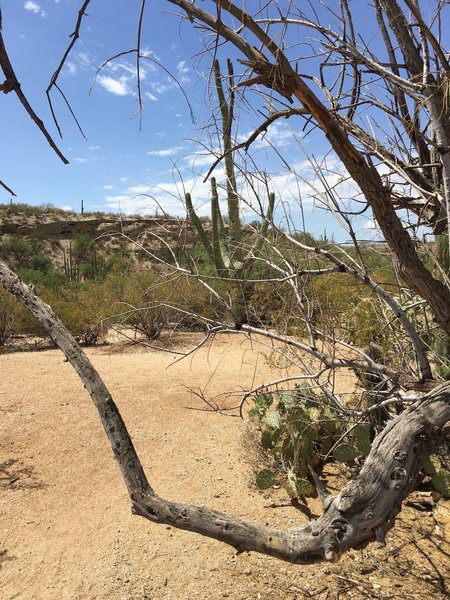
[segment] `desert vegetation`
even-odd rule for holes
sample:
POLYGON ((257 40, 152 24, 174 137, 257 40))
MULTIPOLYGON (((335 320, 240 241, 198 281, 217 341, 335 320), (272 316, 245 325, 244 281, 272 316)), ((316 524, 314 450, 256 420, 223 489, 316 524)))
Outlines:
MULTIPOLYGON (((63 268, 55 271, 36 246, 16 237, 3 242, 1 251, 21 277, 0 263, 0 277, 6 288, 36 317, 76 370, 97 407, 130 496, 134 513, 150 520, 197 532, 244 550, 254 550, 296 563, 337 560, 343 552, 375 539, 383 544, 404 499, 424 475, 442 495, 450 495, 448 467, 450 290, 449 279, 450 134, 448 130, 448 62, 440 31, 445 5, 438 2, 429 24, 416 1, 377 0, 372 7, 382 43, 376 55, 358 34, 349 2, 327 3, 306 15, 290 5, 280 17, 278 4, 271 3, 250 15, 231 2, 209 2, 209 10, 184 0, 168 0, 216 41, 222 52, 212 61, 210 85, 217 103, 211 125, 219 140, 219 149, 211 147, 211 218, 208 224, 199 217, 189 193, 182 199, 199 241, 194 248, 166 246, 164 257, 149 243, 160 236, 151 232, 133 241, 137 253, 107 256, 97 250, 95 239, 76 237, 65 251, 63 268), (87 345, 99 342, 109 327, 130 328, 153 343, 164 329, 201 328, 207 341, 222 332, 238 332, 273 352, 274 358, 296 370, 293 376, 262 382, 245 391, 236 409, 245 410, 249 401, 256 431, 269 464, 256 475, 257 484, 264 489, 281 482, 295 500, 317 492, 323 503, 323 515, 306 526, 285 533, 207 508, 167 501, 156 495, 145 474, 124 423, 109 391, 74 338, 87 345), (308 156, 314 176, 308 183, 316 206, 336 216, 346 230, 351 246, 315 237, 293 225, 288 201, 271 190, 272 179, 249 153, 256 139, 280 118, 320 134, 334 154, 333 165, 308 156), (319 478, 322 465, 329 460, 352 465, 354 478, 337 494, 330 493, 319 478), (257 96, 263 121, 243 143, 235 108, 239 100, 245 106, 246 94, 257 96), (304 58, 315 75, 299 70, 295 44, 286 43, 292 30, 307 30, 319 38, 304 58), (359 239, 353 218, 366 211, 379 229, 380 243, 367 243, 359 239), (342 369, 351 369, 359 383, 343 394, 335 384, 342 369), (240 213, 245 209, 258 218, 247 227, 240 213), (218 183, 212 172, 223 162, 224 180, 218 183), (332 15, 336 27, 330 28, 321 17, 332 15), (226 196, 226 215, 220 208, 220 194, 226 196), (139 268, 144 258, 151 266, 151 273, 139 268), (224 56, 223 41, 234 57, 224 56), (238 82, 233 64, 241 66, 238 82), (367 108, 371 127, 364 125, 367 108), (424 227, 432 238, 419 235, 424 227)), ((4 292, 3 345, 16 333, 31 332, 30 324, 24 325, 20 307, 4 292)), ((20 87, 4 50, 2 69, 23 104, 20 87)), ((297 167, 283 161, 288 176, 305 181, 297 167)), ((83 3, 74 41, 89 2, 83 3)), ((138 71, 142 48, 135 48, 138 71)), ((145 7, 142 1, 138 40, 145 7)), ((53 85, 68 54, 51 80, 53 85)), ((143 110, 138 87, 138 110, 143 110)))

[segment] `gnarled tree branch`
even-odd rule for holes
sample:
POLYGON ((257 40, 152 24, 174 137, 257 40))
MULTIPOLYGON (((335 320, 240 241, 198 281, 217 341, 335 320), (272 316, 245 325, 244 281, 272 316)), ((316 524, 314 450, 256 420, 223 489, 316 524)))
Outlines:
POLYGON ((129 493, 133 512, 156 523, 163 523, 210 537, 226 543, 242 551, 256 551, 298 564, 314 563, 323 560, 335 560, 345 551, 376 539, 383 541, 386 532, 392 527, 402 501, 413 488, 422 460, 435 442, 442 438, 450 417, 450 383, 443 384, 414 404, 390 423, 376 439, 358 478, 350 483, 335 497, 327 495, 324 502, 324 512, 320 518, 304 526, 283 532, 243 520, 206 507, 169 501, 157 496, 148 481, 120 413, 107 388, 83 351, 52 310, 4 264, 0 261, 0 282, 36 316, 75 369, 93 399, 129 493))

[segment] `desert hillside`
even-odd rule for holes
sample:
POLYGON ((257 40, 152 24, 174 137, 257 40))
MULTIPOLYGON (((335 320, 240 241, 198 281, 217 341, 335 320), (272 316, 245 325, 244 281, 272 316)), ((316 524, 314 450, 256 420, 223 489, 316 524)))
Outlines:
MULTIPOLYGON (((0 205, 0 242, 4 244, 12 239, 21 239, 26 241, 35 253, 43 254, 50 259, 53 267, 57 269, 63 267, 65 255, 69 256, 71 244, 78 239, 88 239, 102 255, 110 255, 124 249, 134 253, 136 259, 143 263, 151 262, 150 256, 145 254, 144 248, 163 260, 171 260, 171 251, 178 255, 184 249, 191 247, 196 241, 195 234, 191 226, 182 220, 170 217, 144 216, 128 216, 106 213, 91 213, 79 214, 44 205, 39 207, 23 204, 0 205), (135 242, 144 246, 139 248, 135 242)), ((5 250, 2 256, 14 264, 17 260, 14 254, 5 250)))

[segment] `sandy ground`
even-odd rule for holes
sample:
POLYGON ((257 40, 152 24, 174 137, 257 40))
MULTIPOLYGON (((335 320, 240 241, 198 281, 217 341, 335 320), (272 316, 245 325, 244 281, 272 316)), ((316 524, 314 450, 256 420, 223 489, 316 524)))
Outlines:
MULTIPOLYGON (((0 595, 2 599, 142 600, 147 599, 231 599, 444 598, 450 597, 450 502, 440 501, 434 511, 421 512, 406 506, 383 550, 375 542, 362 551, 351 551, 338 563, 303 567, 248 553, 237 555, 231 547, 200 536, 151 523, 131 514, 128 496, 91 400, 76 375, 57 349, 43 352, 0 355, 0 595)), ((252 465, 241 439, 246 427, 242 420, 187 408, 205 406, 188 388, 203 386, 212 397, 233 388, 249 386, 279 373, 270 368, 261 353, 237 336, 223 337, 212 347, 203 347, 192 357, 172 365, 174 354, 112 346, 86 351, 113 394, 127 424, 152 485, 160 495, 171 499, 203 504, 282 529, 306 522, 306 516, 290 505, 281 492, 260 493, 252 485, 252 465)), ((316 500, 309 504, 313 514, 321 511, 316 500)))

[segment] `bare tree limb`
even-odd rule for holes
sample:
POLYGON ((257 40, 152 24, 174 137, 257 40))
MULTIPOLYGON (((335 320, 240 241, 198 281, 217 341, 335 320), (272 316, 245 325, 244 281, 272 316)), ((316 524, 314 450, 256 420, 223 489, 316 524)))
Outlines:
POLYGON ((32 108, 22 90, 11 63, 4 43, 1 26, 0 29, 0 66, 6 79, 0 86, 0 91, 6 94, 13 91, 17 96, 22 105, 32 120, 37 126, 46 139, 50 146, 62 161, 64 164, 68 164, 69 162, 62 153, 47 130, 42 120, 37 115, 32 108))
POLYGON ((283 532, 243 520, 206 507, 169 501, 157 496, 147 480, 123 420, 107 388, 82 350, 50 308, 4 264, 0 262, 0 282, 37 317, 75 369, 90 394, 97 409, 128 490, 134 513, 157 523, 162 523, 204 535, 226 543, 242 551, 256 551, 298 564, 308 564, 325 560, 334 561, 349 548, 360 547, 373 539, 383 540, 401 506, 401 502, 413 488, 422 461, 432 444, 442 438, 445 427, 450 418, 450 383, 441 385, 406 410, 389 424, 373 443, 372 449, 357 479, 351 482, 335 497, 329 496, 324 488, 319 486, 324 503, 324 512, 320 518, 304 526, 283 532))
POLYGON ((53 86, 59 91, 71 114, 74 119, 77 126, 83 137, 87 139, 65 95, 61 89, 57 84, 57 81, 62 69, 80 34, 80 30, 83 18, 86 14, 86 10, 91 0, 84 0, 83 4, 78 12, 78 16, 75 28, 70 37, 72 38, 70 43, 66 49, 62 58, 58 66, 52 76, 46 91, 47 98, 54 122, 60 136, 62 138, 62 132, 55 114, 52 103, 50 93, 53 86))
MULTIPOLYGON (((338 121, 323 104, 292 66, 277 44, 259 26, 248 14, 227 0, 221 0, 220 4, 222 11, 227 11, 255 36, 274 57, 277 63, 273 64, 259 51, 258 51, 221 20, 206 12, 186 0, 167 0, 181 8, 193 19, 197 19, 209 27, 219 35, 228 40, 244 53, 248 60, 240 62, 253 69, 257 73, 260 83, 272 89, 288 99, 295 97, 314 118, 351 176, 360 188, 372 210, 380 228, 398 265, 400 275, 412 289, 426 299, 440 327, 450 336, 450 290, 432 275, 418 255, 413 242, 404 227, 393 206, 391 189, 385 186, 377 170, 355 147, 338 121)), ((450 172, 450 152, 445 151, 442 157, 443 162, 448 155, 450 172)), ((450 191, 445 197, 450 200, 450 191)), ((450 189, 450 177, 447 183, 450 189)), ((450 208, 448 214, 450 219, 450 208)))
POLYGON ((0 182, 0 186, 4 188, 8 193, 15 197, 16 195, 13 190, 8 187, 1 179, 0 182))

